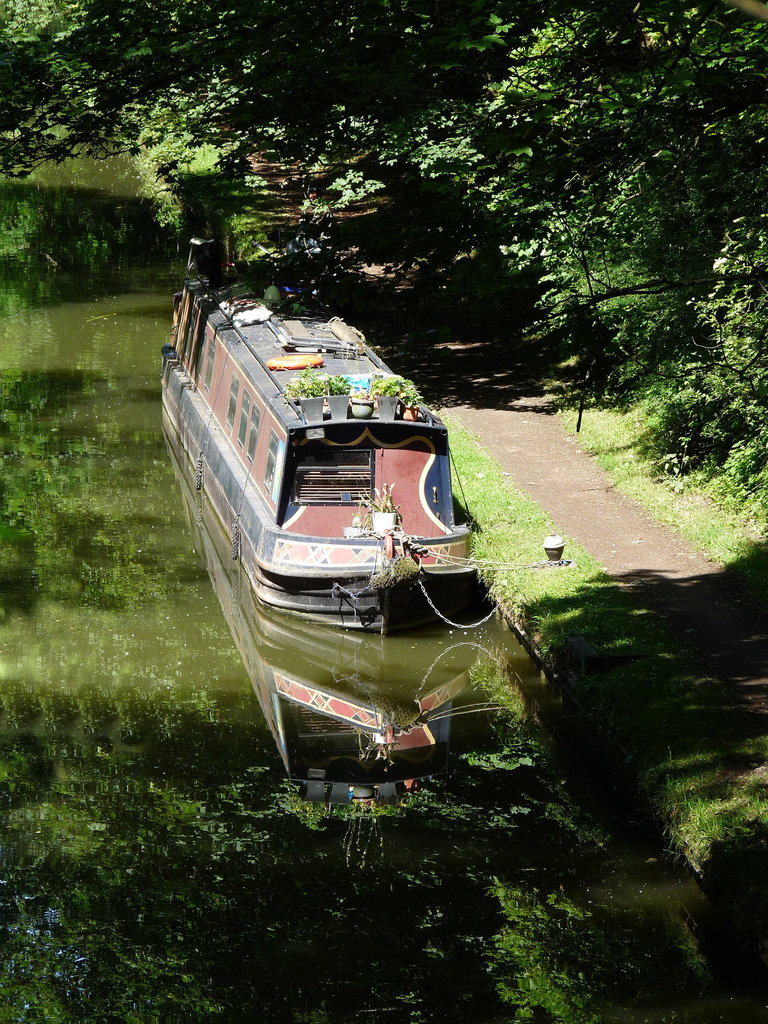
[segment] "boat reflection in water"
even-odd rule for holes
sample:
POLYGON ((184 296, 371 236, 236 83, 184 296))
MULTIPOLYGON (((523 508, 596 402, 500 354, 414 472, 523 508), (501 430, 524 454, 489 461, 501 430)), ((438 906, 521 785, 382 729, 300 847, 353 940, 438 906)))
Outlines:
POLYGON ((194 480, 173 433, 164 421, 164 433, 193 536, 206 562, 207 570, 290 779, 297 783, 304 800, 328 804, 395 804, 420 787, 420 782, 447 769, 451 716, 460 710, 480 710, 493 706, 484 701, 478 704, 470 688, 469 670, 478 658, 478 643, 456 642, 446 629, 436 626, 423 636, 411 634, 386 639, 319 627, 269 609, 257 600, 238 561, 231 559, 231 546, 209 502, 194 487, 194 480))

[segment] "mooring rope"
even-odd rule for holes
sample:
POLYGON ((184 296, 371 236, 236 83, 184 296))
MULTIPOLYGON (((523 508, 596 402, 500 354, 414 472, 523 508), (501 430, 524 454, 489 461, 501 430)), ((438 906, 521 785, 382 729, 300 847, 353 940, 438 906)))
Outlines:
POLYGON ((334 597, 342 595, 350 599, 352 606, 355 619, 358 619, 358 603, 361 598, 371 593, 377 592, 375 588, 367 585, 358 591, 354 592, 342 586, 342 585, 334 581, 331 592, 334 597))
POLYGON ((461 478, 453 456, 453 452, 449 448, 449 453, 450 461, 460 489, 465 511, 468 517, 469 523, 472 524, 475 522, 474 517, 470 509, 465 495, 461 478))
POLYGON ((469 568, 480 568, 502 570, 540 569, 569 566, 574 563, 569 559, 561 559, 556 561, 546 560, 530 563, 518 563, 504 562, 488 559, 452 555, 442 552, 433 551, 427 548, 424 553, 434 556, 437 560, 446 564, 469 568))

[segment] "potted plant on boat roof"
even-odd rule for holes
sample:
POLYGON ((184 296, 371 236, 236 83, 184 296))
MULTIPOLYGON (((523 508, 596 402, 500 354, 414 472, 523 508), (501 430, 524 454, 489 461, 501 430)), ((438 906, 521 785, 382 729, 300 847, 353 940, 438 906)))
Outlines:
POLYGON ((370 389, 371 395, 376 398, 379 418, 385 420, 393 420, 400 402, 399 391, 399 385, 402 378, 392 375, 388 376, 376 376, 372 378, 370 389))
POLYGON ((322 421, 325 397, 328 393, 328 374, 319 371, 312 367, 306 367, 294 376, 283 388, 284 398, 298 400, 307 423, 322 421))
POLYGON ((404 406, 403 415, 403 419, 417 419, 419 414, 419 408, 423 401, 422 395, 412 380, 405 378, 400 378, 400 387, 398 393, 400 400, 404 406))
POLYGON ((343 375, 332 375, 328 377, 327 384, 328 389, 326 398, 332 419, 346 419, 349 406, 350 392, 350 386, 349 379, 343 375))
POLYGON ((374 377, 371 383, 371 393, 377 396, 379 405, 379 414, 381 418, 393 418, 399 401, 404 406, 403 417, 415 419, 422 397, 413 381, 398 375, 380 377, 374 377), (411 414, 405 412, 410 409, 417 411, 411 414))
POLYGON ((381 488, 375 488, 373 495, 367 495, 361 496, 361 508, 365 510, 364 522, 376 533, 383 533, 387 530, 393 530, 400 520, 400 511, 399 506, 395 504, 392 494, 394 485, 384 483, 381 488))
POLYGON ((352 391, 350 402, 350 409, 354 418, 363 419, 368 419, 372 417, 374 409, 375 400, 370 392, 370 385, 364 389, 359 387, 352 391))

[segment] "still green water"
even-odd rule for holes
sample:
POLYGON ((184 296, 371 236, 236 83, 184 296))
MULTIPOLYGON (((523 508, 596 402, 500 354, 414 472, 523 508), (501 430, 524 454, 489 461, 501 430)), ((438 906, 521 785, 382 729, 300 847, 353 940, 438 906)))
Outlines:
POLYGON ((158 351, 167 338, 172 294, 179 286, 185 253, 155 226, 128 166, 77 166, 1 190, 0 386, 0 1021, 144 1022, 199 1021, 339 1022, 674 1021, 763 1021, 767 1012, 761 992, 715 975, 694 941, 689 915, 707 927, 706 907, 692 884, 639 833, 618 830, 526 711, 531 696, 547 700, 539 676, 507 633, 494 624, 474 633, 437 628, 382 640, 310 632, 252 613, 235 567, 220 558, 205 506, 191 498, 162 433, 158 351), (430 725, 448 735, 448 760, 402 804, 376 808, 355 802, 327 810, 303 800, 286 775, 285 750, 264 719, 274 697, 263 693, 277 672, 413 713, 414 699, 445 686, 452 696, 430 725))

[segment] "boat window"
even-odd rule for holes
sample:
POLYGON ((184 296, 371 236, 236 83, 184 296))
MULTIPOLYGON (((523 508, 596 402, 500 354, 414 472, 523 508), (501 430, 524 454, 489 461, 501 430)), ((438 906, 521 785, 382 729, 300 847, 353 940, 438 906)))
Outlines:
POLYGON ((278 457, 280 449, 280 441, 273 430, 271 433, 267 456, 264 482, 267 492, 272 491, 275 480, 278 457))
MULTIPOLYGON (((204 386, 208 392, 210 389, 213 372, 215 356, 215 336, 211 336, 209 341, 204 386)), ((198 365, 197 375, 199 376, 200 368, 198 365)), ((201 356, 203 349, 203 345, 200 349, 201 356)))
POLYGON ((302 453, 295 468, 292 499, 294 504, 358 504, 361 497, 370 495, 373 481, 372 450, 344 450, 340 451, 302 453))
POLYGON ((240 382, 239 378, 235 375, 233 375, 229 401, 229 405, 227 415, 227 426, 231 428, 234 422, 237 405, 240 382))
POLYGON ((254 457, 259 430, 261 410, 259 406, 254 403, 252 408, 251 415, 250 432, 248 440, 248 458, 251 462, 254 457))
POLYGON ((195 325, 194 310, 188 302, 183 308, 181 312, 176 334, 176 343, 175 347, 179 358, 183 360, 185 353, 191 351, 191 346, 195 325))
POLYGON ((241 447, 244 446, 247 431, 249 414, 251 403, 251 397, 247 390, 244 390, 243 394, 238 431, 238 441, 241 447))

